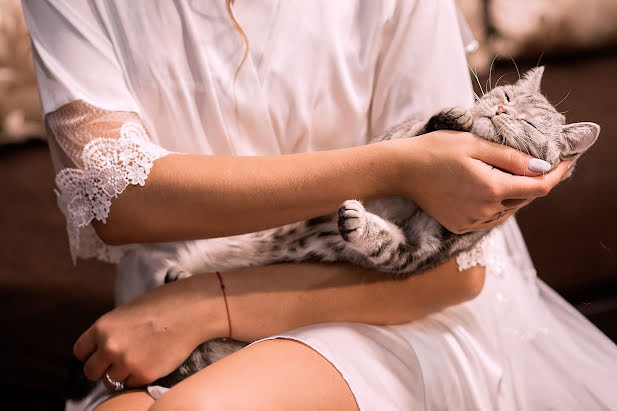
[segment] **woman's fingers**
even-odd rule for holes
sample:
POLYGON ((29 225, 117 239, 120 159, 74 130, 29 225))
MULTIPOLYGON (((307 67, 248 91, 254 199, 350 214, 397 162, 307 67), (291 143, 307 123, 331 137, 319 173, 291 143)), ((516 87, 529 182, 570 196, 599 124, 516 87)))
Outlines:
POLYGON ((531 198, 529 199, 508 199, 501 202, 501 204, 496 204, 494 208, 494 213, 490 217, 478 220, 472 226, 464 232, 470 232, 494 227, 501 224, 509 217, 517 212, 518 210, 532 202, 535 199, 531 198))
POLYGON ((84 365, 84 374, 89 380, 96 381, 101 379, 104 375, 104 374, 110 366, 110 362, 101 350, 96 350, 87 360, 84 365))
MULTIPOLYGON (((486 222, 503 210, 517 208, 538 197, 547 195, 561 180, 567 172, 568 162, 563 162, 550 172, 550 164, 507 146, 493 143, 469 133, 463 133, 436 131, 409 140, 413 150, 408 151, 415 155, 403 163, 401 176, 408 172, 411 178, 400 178, 399 181, 413 181, 404 194, 449 230, 455 233, 467 232, 486 222)), ((504 218, 498 218, 488 224, 495 225, 504 218)))
POLYGON ((486 229, 493 228, 501 224, 506 221, 509 217, 513 215, 518 211, 519 207, 515 208, 509 209, 498 213, 487 220, 488 221, 481 222, 475 226, 468 231, 476 231, 486 229))
POLYGON ((73 352, 76 358, 78 358, 81 362, 85 362, 87 358, 95 352, 97 347, 95 336, 92 328, 90 328, 80 336, 75 343, 73 347, 73 352))
POLYGON ((533 201, 533 197, 532 199, 506 199, 501 202, 501 205, 506 209, 516 208, 520 208, 528 204, 532 201, 533 201))
POLYGON ((556 168, 547 174, 532 178, 515 175, 509 175, 505 173, 495 174, 497 179, 496 183, 501 185, 503 190, 501 197, 505 199, 512 198, 534 198, 546 196, 561 180, 567 172, 570 161, 563 161, 556 168))
POLYGON ((516 209, 505 210, 501 213, 495 218, 480 225, 479 229, 483 229, 496 227, 504 222, 518 211, 518 208, 514 208, 516 209))
POLYGON ((534 198, 544 196, 563 178, 567 171, 568 161, 561 162, 552 172, 549 163, 531 156, 508 146, 498 144, 479 138, 476 142, 473 158, 494 167, 493 172, 495 184, 501 188, 500 196, 505 199, 520 198, 534 198))
POLYGON ((147 380, 138 376, 134 375, 130 375, 126 378, 125 382, 125 386, 128 387, 138 387, 143 386, 154 381, 150 380, 147 380))
POLYGON ((515 175, 524 176, 538 176, 546 173, 550 171, 551 167, 549 163, 543 160, 538 159, 506 145, 498 144, 478 137, 478 139, 473 157, 495 167, 515 175))

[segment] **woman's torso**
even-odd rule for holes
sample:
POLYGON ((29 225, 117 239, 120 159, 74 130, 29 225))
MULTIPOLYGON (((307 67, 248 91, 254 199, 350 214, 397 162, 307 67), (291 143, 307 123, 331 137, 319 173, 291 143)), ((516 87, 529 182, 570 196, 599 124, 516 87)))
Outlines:
MULTIPOLYGON (((154 142, 171 151, 223 155, 270 155, 332 149, 366 144, 369 138, 411 117, 423 118, 446 106, 469 106, 473 100, 459 26, 454 25, 456 9, 452 0, 438 0, 438 7, 432 1, 386 0, 344 2, 314 1, 238 1, 233 11, 248 40, 248 56, 235 76, 244 54, 245 44, 226 9, 224 1, 131 2, 94 0, 90 7, 108 37, 128 88, 154 142), (453 42, 452 48, 433 47, 445 41, 453 42)), ((133 246, 120 263, 117 285, 117 302, 123 302, 160 283, 161 275, 149 262, 156 253, 173 254, 183 243, 133 246)))
MULTIPOLYGON (((227 12, 224 1, 192 1, 181 2, 131 2, 95 1, 98 14, 109 35, 129 88, 136 99, 155 140, 169 150, 212 154, 261 155, 330 149, 365 144, 369 137, 411 116, 424 117, 439 108, 447 101, 451 104, 468 104, 471 100, 466 71, 460 69, 461 56, 442 56, 430 46, 432 34, 423 27, 407 27, 413 15, 425 2, 388 0, 347 2, 313 1, 260 1, 246 0, 235 3, 234 12, 248 39, 248 55, 234 82, 234 76, 243 56, 245 44, 227 12), (458 68, 440 67, 439 59, 458 68), (373 102, 381 103, 381 107, 372 106, 373 102)), ((452 1, 440 0, 447 12, 453 12, 452 1)), ((452 27, 453 41, 460 41, 456 27, 452 27)))

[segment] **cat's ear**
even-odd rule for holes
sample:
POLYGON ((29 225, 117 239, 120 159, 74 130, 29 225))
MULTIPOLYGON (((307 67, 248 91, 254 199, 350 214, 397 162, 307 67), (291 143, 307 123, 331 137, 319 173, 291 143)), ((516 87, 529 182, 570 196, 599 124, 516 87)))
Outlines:
POLYGON ((540 89, 541 80, 544 72, 544 66, 540 66, 532 69, 526 72, 523 76, 516 84, 516 85, 524 88, 532 92, 539 93, 540 89))
POLYGON ((574 123, 563 126, 562 131, 566 141, 565 153, 563 153, 563 157, 568 157, 581 154, 594 144, 597 139, 600 132, 600 127, 598 124, 591 122, 582 122, 578 123, 574 123))

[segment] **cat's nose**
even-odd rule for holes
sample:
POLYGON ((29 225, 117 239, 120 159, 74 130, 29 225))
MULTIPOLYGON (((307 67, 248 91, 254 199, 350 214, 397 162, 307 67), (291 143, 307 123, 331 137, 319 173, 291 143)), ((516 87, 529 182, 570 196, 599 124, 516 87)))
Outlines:
POLYGON ((500 115, 501 114, 506 113, 506 111, 502 105, 499 105, 497 111, 496 110, 496 115, 500 115))

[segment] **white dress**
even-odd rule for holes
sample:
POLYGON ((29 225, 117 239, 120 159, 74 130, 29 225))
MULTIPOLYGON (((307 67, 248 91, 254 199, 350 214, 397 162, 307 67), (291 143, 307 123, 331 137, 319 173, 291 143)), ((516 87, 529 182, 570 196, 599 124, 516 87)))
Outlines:
MULTIPOLYGON (((37 76, 57 174, 58 202, 66 216, 72 257, 95 257, 119 263, 116 296, 118 305, 162 283, 162 274, 148 263, 153 254, 183 247, 183 243, 106 247, 90 227, 92 218, 105 219, 111 199, 130 184, 146 184, 152 161, 170 151, 226 155, 268 155, 356 146, 409 117, 423 118, 446 106, 472 104, 472 92, 455 5, 451 0, 279 1, 240 0, 233 10, 249 41, 249 54, 234 84, 234 74, 244 54, 244 44, 226 12, 224 0, 151 1, 99 0, 80 2, 23 0, 34 47, 37 76), (83 100, 79 110, 67 109, 66 103, 83 100)), ((294 330, 277 337, 297 339, 316 349, 343 374, 361 410, 617 410, 617 346, 538 278, 514 219, 510 219, 473 251, 459 257, 461 267, 476 262, 486 265, 486 286, 477 298, 414 322, 395 326, 378 326, 350 323, 319 324, 294 330)), ((68 406, 89 409, 106 396, 100 388, 83 403, 68 406)))

